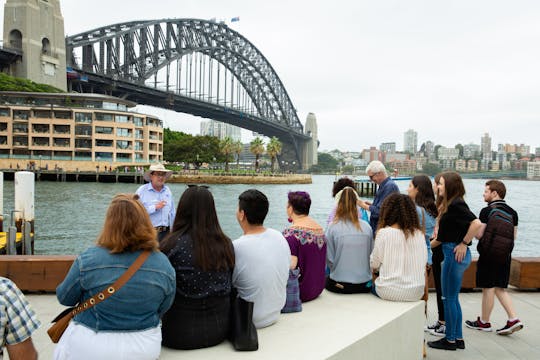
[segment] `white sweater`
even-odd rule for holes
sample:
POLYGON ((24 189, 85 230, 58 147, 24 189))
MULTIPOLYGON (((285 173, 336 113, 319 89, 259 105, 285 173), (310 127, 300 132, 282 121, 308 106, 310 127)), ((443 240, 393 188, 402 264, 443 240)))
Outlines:
POLYGON ((379 276, 375 282, 377 294, 383 299, 397 301, 415 301, 420 300, 424 292, 427 255, 427 250, 423 233, 418 229, 413 236, 406 239, 403 230, 390 227, 386 227, 377 231, 375 242, 374 249, 370 257, 370 268, 379 270, 379 276))

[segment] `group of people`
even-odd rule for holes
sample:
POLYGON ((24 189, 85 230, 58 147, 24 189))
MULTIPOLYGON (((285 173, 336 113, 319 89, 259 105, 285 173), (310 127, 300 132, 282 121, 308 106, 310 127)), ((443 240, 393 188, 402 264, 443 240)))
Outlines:
MULTIPOLYGON (((309 216, 312 199, 308 193, 300 191, 288 192, 286 210, 290 224, 282 232, 263 226, 270 206, 267 197, 255 188, 239 194, 236 218, 244 234, 233 242, 222 230, 218 220, 213 197, 207 186, 188 185, 175 208, 171 191, 164 183, 171 173, 161 165, 152 165, 145 175, 148 184, 141 186, 135 194, 119 194, 114 197, 108 209, 103 227, 96 244, 79 255, 57 290, 58 301, 63 305, 73 306, 103 291, 115 292, 111 286, 144 251, 152 253, 125 285, 109 298, 75 316, 55 348, 54 359, 115 358, 154 359, 159 357, 161 345, 176 349, 193 349, 213 346, 225 340, 229 332, 229 312, 232 293, 254 303, 253 322, 258 329, 274 324, 282 312, 301 311, 301 304, 317 298, 325 288, 332 292, 346 294, 370 292, 383 299, 394 301, 427 300, 427 274, 432 268, 436 285, 439 321, 427 330, 445 337, 427 344, 433 348, 451 350, 464 347, 461 310, 458 297, 464 271, 471 262, 470 247, 473 237, 482 238, 490 212, 483 208, 479 221, 464 202, 465 190, 460 176, 452 171, 438 175, 433 186, 429 177, 422 175, 414 176, 406 194, 401 194, 381 162, 375 161, 368 165, 366 175, 380 187, 371 203, 358 198, 352 179, 340 178, 331 190, 335 201, 325 229, 309 216)), ((30 337, 40 324, 24 297, 9 280, 0 278, 3 296, 0 304, 16 310, 2 312, 2 327, 7 335, 3 338, 11 359, 30 358, 37 356, 30 337)), ((523 327, 513 310, 509 296, 504 290, 508 284, 509 262, 502 269, 481 257, 478 263, 477 285, 483 288, 482 314, 477 320, 465 322, 468 327, 488 331, 494 295, 500 300, 509 316, 508 324, 497 333, 509 334, 523 327)), ((517 214, 504 203, 505 189, 500 181, 489 181, 483 195, 489 206, 502 206, 513 215, 517 227, 517 214)))

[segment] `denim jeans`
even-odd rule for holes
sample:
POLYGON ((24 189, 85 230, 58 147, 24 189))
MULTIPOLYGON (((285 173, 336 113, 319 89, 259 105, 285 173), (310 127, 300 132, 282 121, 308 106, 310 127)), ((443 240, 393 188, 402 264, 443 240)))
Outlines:
POLYGON ((442 243, 442 248, 444 256, 444 261, 442 265, 442 272, 441 276, 442 286, 442 292, 446 322, 446 340, 453 341, 463 338, 462 329, 462 313, 459 301, 459 294, 462 282, 463 275, 465 271, 469 266, 471 262, 471 254, 469 248, 462 262, 458 263, 455 259, 454 248, 457 244, 453 243, 442 243))

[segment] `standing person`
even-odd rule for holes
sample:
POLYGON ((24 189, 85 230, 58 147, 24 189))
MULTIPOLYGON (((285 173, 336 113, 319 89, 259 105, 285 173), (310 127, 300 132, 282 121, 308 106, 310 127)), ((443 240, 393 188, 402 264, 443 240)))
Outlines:
MULTIPOLYGON (((506 290, 509 280, 511 260, 511 250, 502 261, 495 262, 484 254, 479 250, 480 255, 477 264, 476 281, 476 285, 482 289, 482 300, 481 315, 474 321, 467 320, 465 323, 467 327, 474 329, 485 331, 491 331, 490 317, 494 304, 494 297, 496 296, 506 312, 508 317, 507 322, 504 327, 496 330, 496 333, 500 335, 508 335, 513 333, 522 329, 523 325, 517 316, 513 307, 512 300, 506 290)), ((489 223, 490 213, 492 209, 497 208, 501 209, 512 217, 514 229, 513 234, 514 240, 517 234, 518 216, 515 210, 508 206, 504 199, 506 194, 506 187, 501 181, 495 180, 490 180, 486 182, 483 197, 488 206, 482 209, 479 216, 480 221, 486 225, 482 230, 478 237, 480 242, 484 241, 482 235, 492 233, 494 229, 490 229, 495 225, 489 223)))
POLYGON ((344 187, 338 202, 335 216, 332 222, 326 230, 327 244, 327 264, 330 270, 326 283, 326 289, 332 292, 349 294, 354 293, 368 293, 371 288, 371 273, 369 265, 369 258, 373 248, 373 233, 369 224, 365 221, 358 218, 356 191, 351 187, 344 187))
POLYGON ((0 359, 2 359, 4 345, 11 360, 30 360, 37 359, 38 355, 32 341, 31 335, 39 328, 40 324, 35 313, 22 293, 12 281, 6 278, 0 277, 0 333, 2 334, 0 338, 0 359))
POLYGON ((152 164, 144 174, 143 177, 148 183, 139 187, 136 192, 145 208, 149 214, 152 223, 157 233, 159 242, 169 233, 172 222, 175 217, 175 209, 173 197, 169 187, 165 185, 166 180, 172 175, 172 171, 167 169, 161 164, 152 164))
POLYGON ((235 253, 235 263, 232 280, 234 286, 238 291, 238 295, 243 299, 254 303, 253 318, 254 325, 258 328, 269 326, 277 321, 286 299, 286 288, 291 260, 291 254, 286 240, 279 231, 264 227, 263 223, 268 212, 269 204, 267 197, 261 192, 255 189, 249 189, 240 194, 238 208, 236 215, 239 224, 244 234, 233 242, 235 253))
POLYGON ((441 243, 444 256, 442 267, 442 292, 445 311, 446 328, 445 337, 438 340, 428 342, 428 346, 438 349, 449 350, 464 349, 465 345, 462 333, 462 314, 459 297, 463 275, 471 262, 471 254, 469 248, 474 237, 481 227, 481 223, 471 211, 464 200, 465 190, 461 176, 455 172, 443 172, 439 181, 438 190, 441 200, 438 219, 439 223, 438 233, 436 241, 441 243))
MULTIPOLYGON (((436 241, 438 228, 437 218, 433 234, 430 242, 432 253, 432 264, 431 269, 433 272, 433 276, 436 293, 437 308, 438 314, 438 320, 431 325, 428 325, 425 330, 435 336, 444 337, 446 332, 444 306, 442 298, 442 292, 441 275, 442 263, 444 259, 444 255, 442 251, 442 247, 440 242, 436 241)), ((433 190, 436 196, 436 207, 438 209, 442 199, 438 191, 438 187, 441 176, 440 172, 439 174, 435 175, 433 185, 433 190)))
POLYGON ((108 298, 85 311, 78 313, 69 324, 54 351, 54 359, 59 360, 75 359, 79 360, 92 359, 158 359, 161 349, 161 339, 160 318, 169 308, 173 302, 175 289, 175 272, 166 256, 158 250, 158 244, 155 231, 147 213, 135 194, 118 194, 113 199, 107 211, 103 229, 97 240, 97 246, 90 247, 77 257, 63 281, 56 289, 56 294, 60 303, 66 306, 74 306, 107 289, 127 270, 143 251, 151 251, 150 255, 124 286, 108 298))
POLYGON ((291 270, 299 269, 299 279, 300 301, 306 302, 314 299, 320 295, 325 285, 325 269, 327 246, 323 228, 314 220, 309 216, 309 212, 311 204, 311 198, 307 192, 298 191, 288 193, 287 212, 288 218, 292 225, 287 228, 282 232, 289 245, 291 253, 291 270))
POLYGON ((191 186, 182 195, 179 202, 171 234, 161 242, 160 248, 169 259, 176 272, 176 294, 173 306, 162 316, 162 345, 177 349, 192 349, 214 346, 225 340, 229 329, 229 317, 231 282, 231 276, 234 265, 234 249, 231 241, 222 231, 217 216, 213 196, 207 188, 202 186, 191 186))
MULTIPOLYGON (((328 227, 333 221, 336 213, 337 205, 339 201, 342 191, 346 187, 350 187, 354 189, 355 187, 353 180, 347 177, 342 177, 335 182, 332 189, 332 197, 335 198, 336 205, 334 206, 327 219, 326 226, 328 227)), ((358 218, 365 221, 369 222, 369 217, 367 211, 359 206, 358 207, 358 218)))
POLYGON ((392 193, 384 201, 381 208, 379 227, 376 236, 375 245, 370 257, 370 266, 376 276, 374 289, 377 296, 385 300, 400 301, 416 301, 421 300, 424 293, 427 256, 427 250, 424 236, 420 227, 418 217, 414 203, 409 196, 396 193, 392 193))
POLYGON ((379 186, 374 198, 373 203, 367 202, 369 201, 358 200, 358 205, 362 208, 370 212, 370 224, 374 233, 377 231, 380 212, 380 210, 382 203, 387 196, 394 192, 400 192, 394 181, 389 177, 388 177, 386 169, 383 163, 379 161, 371 161, 366 168, 366 172, 370 179, 379 186))

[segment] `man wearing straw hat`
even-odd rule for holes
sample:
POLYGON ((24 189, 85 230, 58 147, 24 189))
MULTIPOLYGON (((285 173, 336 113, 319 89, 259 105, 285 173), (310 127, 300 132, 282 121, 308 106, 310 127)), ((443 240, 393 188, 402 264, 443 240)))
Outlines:
POLYGON ((172 194, 168 186, 165 186, 165 181, 172 175, 172 171, 165 168, 161 163, 150 165, 148 170, 144 174, 144 180, 148 183, 139 187, 136 192, 139 196, 142 203, 150 215, 151 221, 157 232, 158 236, 158 241, 161 241, 169 232, 175 217, 175 205, 172 194))

